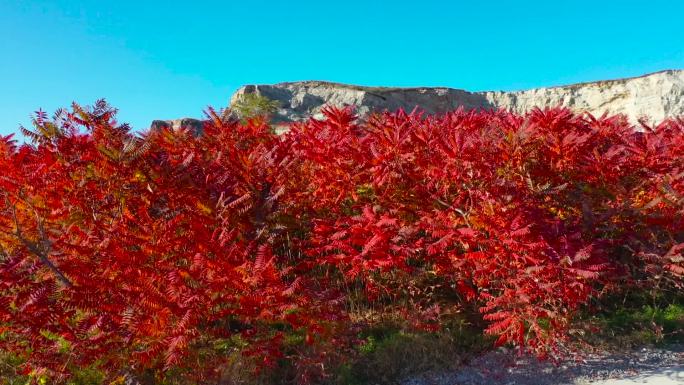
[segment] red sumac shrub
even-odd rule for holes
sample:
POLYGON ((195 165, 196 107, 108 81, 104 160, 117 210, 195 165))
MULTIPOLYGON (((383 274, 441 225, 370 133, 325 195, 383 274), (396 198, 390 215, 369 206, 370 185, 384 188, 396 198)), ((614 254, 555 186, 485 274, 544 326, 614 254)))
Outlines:
POLYGON ((568 323, 577 310, 609 284, 645 283, 653 276, 667 274, 671 285, 681 285, 681 189, 681 162, 676 154, 684 142, 682 121, 667 121, 656 127, 633 127, 622 117, 581 116, 564 109, 535 110, 523 116, 502 112, 470 112, 459 110, 438 117, 400 112, 372 116, 366 123, 356 124, 349 110, 328 109, 325 120, 295 124, 283 141, 296 161, 299 178, 289 181, 282 207, 300 215, 300 226, 308 226, 299 244, 310 261, 339 269, 343 288, 358 280, 368 287, 371 302, 377 300, 379 291, 391 300, 403 286, 435 285, 434 277, 461 294, 462 301, 444 301, 443 297, 425 298, 410 307, 420 319, 425 309, 460 307, 464 301, 475 301, 490 325, 486 332, 499 336, 498 343, 512 342, 545 354, 566 336, 568 323))
POLYGON ((636 129, 621 116, 595 118, 561 109, 535 110, 523 116, 501 111, 454 111, 437 117, 402 112, 378 114, 359 122, 350 109, 325 109, 325 119, 294 123, 289 132, 278 137, 262 118, 240 123, 210 109, 201 134, 186 130, 159 129, 137 136, 115 120, 115 110, 100 101, 91 110, 74 105, 71 111, 61 110, 50 120, 40 111, 35 118, 35 131, 24 130, 34 144, 17 146, 11 137, 0 137, 0 347, 25 357, 26 368, 63 379, 73 367, 96 365, 112 378, 152 370, 169 370, 203 381, 218 376, 228 353, 215 347, 239 335, 247 354, 261 356, 263 365, 275 365, 280 357, 298 359, 302 382, 318 372, 319 363, 333 356, 332 344, 353 343, 354 313, 365 306, 404 315, 426 328, 439 327, 440 312, 476 307, 499 343, 512 343, 545 355, 565 339, 572 316, 593 298, 616 285, 645 287, 657 276, 658 285, 681 289, 684 275, 682 206, 684 202, 684 122, 678 119, 636 129), (293 336, 301 338, 304 347, 292 347, 293 336))
POLYGON ((59 377, 68 365, 100 365, 114 377, 145 369, 191 367, 193 375, 206 375, 190 364, 201 359, 209 371, 220 368, 221 356, 205 353, 215 340, 241 334, 255 352, 269 352, 264 363, 275 361, 280 333, 268 325, 287 323, 298 329, 309 327, 312 319, 305 288, 285 270, 271 250, 272 206, 279 187, 272 176, 277 173, 276 137, 264 122, 254 121, 244 125, 226 121, 212 111, 203 137, 194 136, 190 131, 165 129, 137 137, 129 133, 127 127, 113 121, 113 110, 101 102, 91 111, 75 106, 73 112, 61 112, 50 122, 40 113, 37 119, 37 145, 17 148, 9 138, 4 138, 2 158, 3 170, 0 194, 1 297, 0 320, 11 335, 0 342, 3 348, 23 353, 30 347, 26 364, 59 377))

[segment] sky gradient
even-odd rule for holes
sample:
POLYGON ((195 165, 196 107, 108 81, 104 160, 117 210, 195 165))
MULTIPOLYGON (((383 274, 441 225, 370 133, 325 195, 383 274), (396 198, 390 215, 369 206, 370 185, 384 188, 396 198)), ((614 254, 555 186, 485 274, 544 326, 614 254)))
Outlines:
POLYGON ((681 26, 684 0, 564 1, 370 1, 193 1, 22 1, 0 0, 0 135, 18 131, 19 124, 29 125, 29 115, 40 107, 50 113, 75 101, 87 105, 103 97, 120 110, 119 120, 131 123, 135 129, 147 129, 151 120, 201 116, 206 106, 224 107, 232 93, 242 84, 308 80, 323 80, 377 86, 444 86, 474 90, 513 90, 586 81, 636 76, 665 69, 684 68, 684 30, 681 26))

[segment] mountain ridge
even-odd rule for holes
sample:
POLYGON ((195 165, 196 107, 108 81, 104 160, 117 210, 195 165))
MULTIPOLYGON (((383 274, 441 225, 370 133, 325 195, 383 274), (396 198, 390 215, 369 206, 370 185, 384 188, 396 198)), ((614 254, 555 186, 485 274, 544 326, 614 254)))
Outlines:
MULTIPOLYGON (((354 106, 358 115, 362 118, 373 112, 402 109, 410 111, 417 107, 427 114, 443 113, 461 107, 468 109, 503 109, 522 114, 536 107, 565 107, 580 113, 588 112, 596 116, 606 113, 611 115, 622 114, 634 124, 645 118, 651 123, 657 123, 667 118, 684 116, 684 69, 667 69, 638 76, 567 84, 514 91, 472 91, 448 87, 396 87, 364 86, 317 80, 310 80, 270 84, 250 84, 240 87, 230 98, 229 107, 233 106, 243 95, 253 93, 278 102, 279 107, 272 116, 276 125, 284 126, 290 122, 322 117, 321 109, 328 105, 339 106, 354 106)), ((177 127, 189 125, 196 129, 201 126, 201 120, 185 118, 173 120, 157 120, 152 123, 152 127, 166 126, 177 127)))
POLYGON ((588 112, 596 115, 607 114, 622 114, 635 124, 642 116, 655 122, 672 117, 684 115, 684 70, 669 69, 635 77, 586 82, 516 91, 481 91, 475 92, 449 87, 369 87, 322 81, 286 82, 272 85, 247 85, 240 88, 231 98, 231 105, 245 94, 254 93, 279 102, 281 106, 274 115, 275 122, 291 122, 321 116, 321 109, 326 105, 344 106, 349 105, 355 106, 358 114, 363 117, 374 111, 418 108, 429 114, 441 113, 461 107, 468 109, 502 109, 523 113, 535 107, 566 107, 579 112, 588 112))
MULTIPOLYGON (((618 78, 604 79, 576 82, 572 83, 521 89, 507 90, 502 89, 496 90, 468 91, 474 93, 497 92, 520 92, 539 89, 565 88, 589 84, 604 83, 613 83, 648 77, 653 75, 662 74, 670 74, 684 72, 684 69, 679 69, 671 68, 647 73, 640 75, 618 78)), ((443 86, 376 86, 360 85, 324 80, 318 80, 310 79, 308 80, 290 81, 280 82, 272 84, 257 84, 261 86, 267 85, 278 86, 284 86, 296 84, 317 84, 317 83, 349 88, 363 89, 412 90, 428 88, 434 89, 438 88, 462 90, 467 91, 465 88, 459 88, 443 86)))

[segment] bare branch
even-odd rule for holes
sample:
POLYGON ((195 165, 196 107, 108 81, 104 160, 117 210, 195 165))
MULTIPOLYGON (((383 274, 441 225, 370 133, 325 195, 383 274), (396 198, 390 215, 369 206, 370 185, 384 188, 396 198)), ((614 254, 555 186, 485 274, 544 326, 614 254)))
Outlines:
POLYGON ((462 210, 460 208, 454 207, 445 202, 438 198, 435 200, 447 208, 453 209, 456 212, 463 218, 465 223, 467 227, 471 228, 470 222, 469 222, 467 214, 462 210))
POLYGON ((29 251, 38 257, 41 262, 52 271, 63 284, 69 287, 73 286, 72 282, 66 277, 48 257, 50 250, 50 243, 46 236, 44 228, 35 210, 34 211, 37 218, 41 241, 39 246, 39 244, 28 239, 23 235, 19 221, 16 212, 16 206, 10 202, 6 195, 5 197, 6 204, 10 207, 16 228, 14 234, 29 251))

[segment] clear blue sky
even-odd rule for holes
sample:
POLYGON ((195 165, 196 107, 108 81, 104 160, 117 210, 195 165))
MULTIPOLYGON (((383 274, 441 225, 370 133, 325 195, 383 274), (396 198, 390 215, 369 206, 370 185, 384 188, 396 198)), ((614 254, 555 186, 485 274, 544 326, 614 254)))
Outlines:
POLYGON ((207 2, 197 1, 22 1, 0 0, 0 133, 16 132, 19 124, 29 124, 28 114, 40 107, 50 112, 73 101, 88 104, 103 96, 120 110, 120 120, 129 122, 137 129, 145 129, 154 118, 199 117, 207 105, 222 107, 236 88, 245 83, 268 83, 312 79, 371 85, 414 86, 446 86, 476 90, 502 89, 509 90, 636 75, 668 68, 684 68, 684 0, 564 1, 428 0, 410 1, 262 1, 256 0, 207 2))

